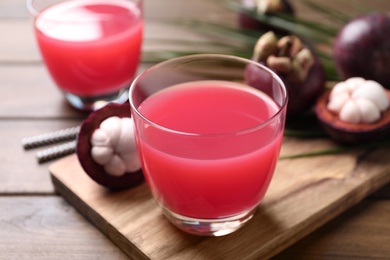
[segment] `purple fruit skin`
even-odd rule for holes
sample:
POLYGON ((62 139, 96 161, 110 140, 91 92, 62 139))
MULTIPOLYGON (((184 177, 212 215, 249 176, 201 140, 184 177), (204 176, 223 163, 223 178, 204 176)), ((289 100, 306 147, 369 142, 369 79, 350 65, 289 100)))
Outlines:
POLYGON ((371 13, 356 18, 351 21, 340 30, 335 41, 333 51, 334 59, 336 67, 341 77, 345 79, 356 76, 377 81, 385 87, 390 89, 390 15, 383 13, 371 13))
MULTIPOLYGON (((285 34, 289 33, 285 30, 279 29, 280 28, 275 28, 269 25, 255 19, 244 13, 239 13, 238 16, 238 23, 240 27, 241 28, 251 30, 256 30, 265 31, 272 30, 281 34, 285 34)), ((294 15, 295 11, 293 5, 288 1, 290 0, 283 0, 282 2, 284 6, 284 10, 280 12, 282 13, 292 15, 294 15)), ((241 0, 241 5, 245 8, 251 9, 252 7, 247 4, 245 0, 241 0)), ((273 14, 268 14, 271 15, 273 14)))
MULTIPOLYGON (((371 142, 376 141, 384 137, 389 136, 390 132, 390 110, 384 113, 381 121, 371 125, 370 124, 362 125, 361 126, 343 122, 343 121, 339 119, 337 115, 332 112, 328 110, 326 106, 329 98, 330 90, 329 90, 324 92, 324 93, 318 100, 315 107, 315 111, 318 120, 320 124, 328 135, 334 140, 342 144, 358 144, 367 143, 371 142)), ((390 90, 388 90, 387 95, 390 99, 390 90)))
MULTIPOLYGON (((324 70, 320 62, 317 57, 314 64, 310 70, 308 76, 304 82, 295 82, 289 79, 285 76, 277 73, 287 88, 289 99, 287 107, 287 118, 299 116, 309 111, 313 106, 317 100, 318 97, 323 93, 326 79, 326 76, 324 70)), ((272 78, 257 67, 253 65, 249 65, 246 69, 245 76, 245 82, 249 85, 254 87, 262 91, 267 94, 272 95, 272 78)), ((264 62, 259 62, 264 65, 264 62)))
POLYGON ((108 175, 102 166, 93 161, 91 154, 92 146, 90 142, 91 136, 96 128, 97 129, 102 121, 112 116, 125 117, 130 117, 130 106, 128 102, 121 104, 114 104, 116 103, 109 104, 102 108, 91 113, 83 122, 77 139, 78 143, 76 151, 80 164, 88 176, 89 175, 95 182, 112 190, 120 190, 133 187, 143 182, 144 180, 142 169, 136 172, 123 175, 119 177, 108 175))

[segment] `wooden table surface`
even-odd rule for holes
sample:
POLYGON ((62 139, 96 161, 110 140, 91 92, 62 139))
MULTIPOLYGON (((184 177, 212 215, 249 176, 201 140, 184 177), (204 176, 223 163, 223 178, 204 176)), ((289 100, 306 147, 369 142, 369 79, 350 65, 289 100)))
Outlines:
MULTIPOLYGON (((56 194, 48 170, 50 163, 38 164, 35 156, 38 149, 26 151, 21 146, 21 138, 51 131, 79 125, 86 115, 71 108, 66 102, 50 78, 41 60, 33 35, 32 21, 26 10, 24 0, 0 0, 0 135, 1 139, 0 160, 0 259, 127 259, 126 255, 83 217, 61 197, 56 194)), ((275 259, 390 259, 390 184, 308 236, 276 256, 275 259)), ((152 38, 178 35, 174 28, 166 28, 158 23, 155 18, 162 17, 185 17, 202 15, 212 17, 219 15, 222 10, 211 1, 204 0, 192 1, 168 0, 145 0, 146 25, 145 48, 154 48, 152 38)), ((371 0, 370 4, 381 10, 390 10, 390 0, 371 0)), ((299 7, 300 14, 310 16, 305 7, 299 7)), ((193 37, 185 31, 180 31, 182 37, 193 37)), ((327 2, 338 4, 336 0, 327 2)))

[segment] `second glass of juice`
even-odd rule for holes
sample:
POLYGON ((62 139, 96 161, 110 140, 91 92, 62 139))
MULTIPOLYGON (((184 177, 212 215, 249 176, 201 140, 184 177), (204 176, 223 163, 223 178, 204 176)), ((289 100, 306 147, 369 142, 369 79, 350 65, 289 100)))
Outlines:
POLYGON ((135 125, 138 149, 146 179, 153 195, 167 217, 173 224, 186 232, 199 235, 216 236, 226 235, 238 229, 252 217, 257 207, 262 200, 271 181, 278 158, 283 136, 287 101, 287 91, 279 77, 267 68, 249 60, 232 56, 207 54, 182 57, 166 61, 154 66, 137 77, 131 85, 129 96, 132 115, 135 125), (249 86, 248 78, 252 72, 262 79, 263 85, 249 86))
POLYGON ((143 31, 142 0, 27 0, 27 8, 34 17, 35 34, 40 51, 48 71, 71 105, 80 110, 94 110, 109 102, 116 102, 121 103, 127 100, 129 86, 136 72, 140 58, 143 31))

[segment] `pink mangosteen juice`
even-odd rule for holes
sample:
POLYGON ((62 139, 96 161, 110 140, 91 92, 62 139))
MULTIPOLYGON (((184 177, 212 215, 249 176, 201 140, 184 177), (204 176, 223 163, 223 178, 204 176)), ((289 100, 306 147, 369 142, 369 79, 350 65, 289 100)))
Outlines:
MULTIPOLYGON (((170 211, 190 218, 210 219, 227 218, 255 208, 264 196, 273 174, 282 142, 284 121, 280 117, 280 106, 262 92, 239 83, 220 80, 203 80, 177 84, 159 91, 145 99, 138 108, 140 114, 154 125, 137 126, 141 129, 137 134, 138 145, 147 181, 157 201, 170 211), (263 123, 268 120, 272 122, 263 123)), ((135 124, 141 124, 136 115, 135 124)))
POLYGON ((130 1, 118 0, 80 0, 78 1, 65 1, 49 7, 39 13, 35 20, 35 31, 40 49, 44 60, 54 80, 63 91, 81 96, 95 96, 114 92, 128 85, 134 76, 139 63, 143 29, 143 21, 140 6, 130 1))

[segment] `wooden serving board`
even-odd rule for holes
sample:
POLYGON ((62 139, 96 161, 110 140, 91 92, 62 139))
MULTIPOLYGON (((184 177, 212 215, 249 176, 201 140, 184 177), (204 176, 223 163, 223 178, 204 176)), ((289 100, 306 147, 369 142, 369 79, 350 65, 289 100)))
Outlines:
MULTIPOLYGON (((136 259, 263 259, 273 256, 287 247, 360 201, 366 196, 386 184, 390 181, 390 147, 377 150, 356 150, 341 154, 280 160, 269 190, 263 202, 259 207, 255 215, 242 229, 223 237, 200 237, 187 234, 177 229, 167 221, 154 201, 145 183, 132 189, 119 192, 111 192, 92 181, 81 168, 75 154, 53 163, 50 168, 51 176, 56 190, 130 257, 136 259)), ((332 142, 324 139, 304 140, 285 138, 280 155, 286 155, 319 150, 335 146, 332 142)))

